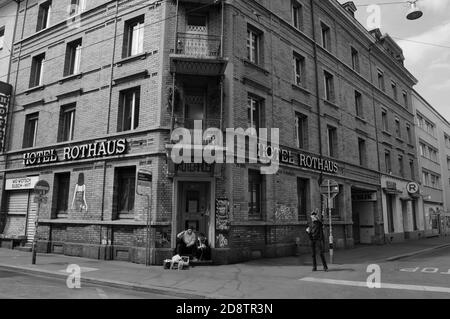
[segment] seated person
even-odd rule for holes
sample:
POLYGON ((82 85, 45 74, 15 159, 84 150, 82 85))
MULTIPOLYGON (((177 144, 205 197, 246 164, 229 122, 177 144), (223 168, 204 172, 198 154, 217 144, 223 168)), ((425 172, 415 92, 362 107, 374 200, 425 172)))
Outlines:
POLYGON ((187 254, 188 255, 196 256, 196 235, 193 230, 194 229, 188 228, 187 230, 180 232, 177 236, 177 241, 176 254, 182 256, 187 254))
POLYGON ((211 260, 211 250, 207 239, 203 233, 201 233, 198 238, 197 241, 197 253, 196 258, 199 260, 211 260))

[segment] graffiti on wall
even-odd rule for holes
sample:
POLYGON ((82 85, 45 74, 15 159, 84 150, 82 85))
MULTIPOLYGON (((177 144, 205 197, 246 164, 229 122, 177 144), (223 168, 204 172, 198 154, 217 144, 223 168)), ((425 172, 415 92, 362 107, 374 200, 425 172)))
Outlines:
POLYGON ((220 248, 224 248, 228 247, 229 242, 228 241, 228 237, 229 237, 228 233, 230 229, 230 215, 229 200, 225 198, 220 199, 216 199, 215 215, 216 231, 216 246, 220 248))
POLYGON ((277 204, 274 216, 275 221, 295 221, 297 218, 297 210, 296 208, 292 208, 288 206, 281 204, 277 204))
POLYGON ((217 246, 220 248, 224 248, 228 247, 228 240, 225 234, 220 233, 220 234, 216 236, 217 246))

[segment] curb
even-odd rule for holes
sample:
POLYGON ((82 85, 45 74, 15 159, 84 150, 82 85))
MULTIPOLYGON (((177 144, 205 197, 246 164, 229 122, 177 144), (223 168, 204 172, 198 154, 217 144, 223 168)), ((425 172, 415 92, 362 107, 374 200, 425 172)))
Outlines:
MULTIPOLYGON (((148 286, 137 284, 121 281, 94 278, 82 276, 81 279, 81 283, 90 284, 122 289, 138 291, 142 292, 155 293, 185 299, 221 299, 226 297, 212 294, 203 294, 184 290, 180 290, 159 286, 148 286)), ((60 279, 66 279, 67 275, 65 274, 46 270, 27 267, 4 264, 0 264, 0 269, 15 271, 37 276, 42 276, 60 279)))
POLYGON ((387 258, 386 260, 389 261, 394 261, 417 255, 431 251, 443 248, 448 247, 450 246, 450 243, 446 243, 448 244, 444 244, 436 246, 413 252, 395 256, 387 258))

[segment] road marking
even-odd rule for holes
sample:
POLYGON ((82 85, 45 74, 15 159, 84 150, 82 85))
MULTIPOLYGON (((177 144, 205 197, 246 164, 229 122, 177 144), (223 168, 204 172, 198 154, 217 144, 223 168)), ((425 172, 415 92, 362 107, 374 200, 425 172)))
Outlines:
MULTIPOLYGON (((100 269, 94 268, 84 267, 80 267, 81 273, 84 273, 97 271, 100 269)), ((59 270, 59 272, 66 273, 67 273, 67 269, 63 269, 65 270, 59 270)))
MULTIPOLYGON (((381 289, 392 289, 405 290, 420 291, 431 292, 450 293, 450 288, 443 287, 429 286, 409 285, 401 284, 381 283, 381 289)), ((341 285, 348 286, 363 287, 369 289, 366 282, 358 281, 337 280, 321 278, 306 277, 298 280, 301 281, 328 284, 341 285)))

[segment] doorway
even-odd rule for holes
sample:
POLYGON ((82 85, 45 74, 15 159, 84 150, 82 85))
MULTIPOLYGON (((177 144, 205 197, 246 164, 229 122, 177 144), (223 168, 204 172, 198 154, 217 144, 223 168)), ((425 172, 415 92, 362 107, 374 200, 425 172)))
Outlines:
POLYGON ((186 54, 196 56, 205 56, 205 57, 209 55, 208 40, 208 20, 206 15, 196 14, 192 14, 187 16, 187 28, 186 37, 187 35, 186 44, 186 54))
POLYGON ((211 215, 211 197, 210 182, 190 182, 179 182, 178 197, 178 207, 177 214, 178 212, 177 233, 178 233, 188 228, 192 228, 197 234, 204 234, 210 243, 213 239, 212 237, 213 233, 213 227, 211 215))

